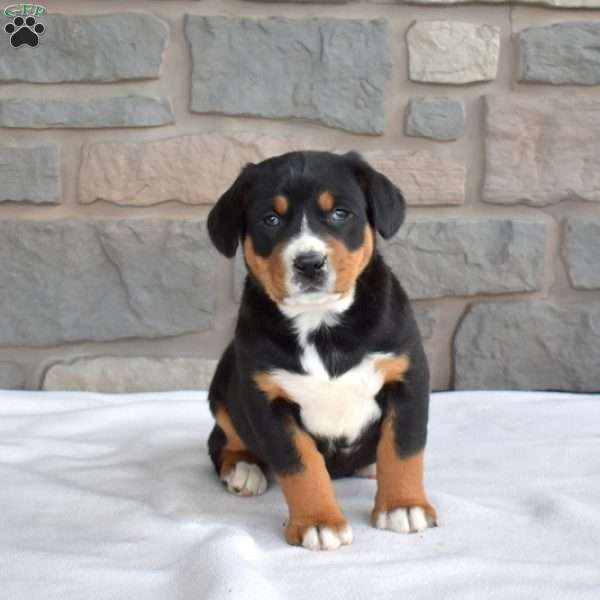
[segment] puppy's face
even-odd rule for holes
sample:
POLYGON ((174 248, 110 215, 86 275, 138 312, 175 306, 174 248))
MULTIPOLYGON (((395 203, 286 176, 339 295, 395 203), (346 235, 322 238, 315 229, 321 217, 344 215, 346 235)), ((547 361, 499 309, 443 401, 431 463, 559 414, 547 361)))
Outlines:
POLYGON ((374 249, 374 229, 386 237, 393 235, 403 221, 404 201, 399 191, 382 175, 376 172, 356 154, 342 156, 323 152, 297 152, 269 159, 257 165, 248 165, 210 213, 208 224, 210 235, 217 248, 229 257, 233 255, 241 238, 246 265, 272 300, 281 305, 307 307, 336 301, 350 294, 358 277, 370 260, 374 249))

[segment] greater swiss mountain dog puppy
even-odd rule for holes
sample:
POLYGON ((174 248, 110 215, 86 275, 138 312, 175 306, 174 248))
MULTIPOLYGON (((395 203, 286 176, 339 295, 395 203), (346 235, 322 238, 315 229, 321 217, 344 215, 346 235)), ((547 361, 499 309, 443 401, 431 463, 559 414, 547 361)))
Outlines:
POLYGON ((405 218, 405 201, 399 190, 355 153, 294 152, 246 166, 210 212, 207 229, 216 248, 227 257, 234 257, 240 241, 248 270, 234 338, 221 357, 209 390, 209 403, 216 422, 207 445, 217 473, 230 492, 243 496, 261 495, 267 488, 266 470, 271 471, 283 490, 289 509, 285 540, 312 549, 333 549, 352 542, 352 531, 335 497, 331 479, 363 472, 376 462, 377 493, 371 519, 374 527, 405 533, 420 531, 435 523, 436 514, 426 497, 423 482, 423 455, 426 442, 429 394, 429 369, 408 297, 376 249, 376 231, 385 239, 395 234, 405 218))

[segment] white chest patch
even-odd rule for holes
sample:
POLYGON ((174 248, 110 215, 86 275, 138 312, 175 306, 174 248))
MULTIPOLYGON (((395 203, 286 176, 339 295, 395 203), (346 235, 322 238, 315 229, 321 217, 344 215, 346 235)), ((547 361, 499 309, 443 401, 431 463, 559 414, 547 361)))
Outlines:
POLYGON ((331 438, 345 437, 350 444, 357 439, 363 429, 381 416, 381 411, 375 399, 384 382, 383 376, 376 368, 376 361, 393 355, 382 353, 375 353, 365 356, 363 361, 338 377, 330 377, 314 345, 308 343, 300 360, 306 373, 300 374, 282 370, 275 370, 271 374, 275 382, 284 389, 290 399, 299 405, 302 420, 308 431, 315 435, 331 438))

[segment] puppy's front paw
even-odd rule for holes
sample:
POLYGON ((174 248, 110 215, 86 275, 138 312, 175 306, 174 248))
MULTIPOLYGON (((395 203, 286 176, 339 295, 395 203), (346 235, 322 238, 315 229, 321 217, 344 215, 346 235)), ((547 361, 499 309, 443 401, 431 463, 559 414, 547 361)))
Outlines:
POLYGON ((288 526, 286 532, 286 540, 293 545, 301 545, 310 550, 334 550, 343 545, 348 545, 352 543, 353 537, 351 526, 346 521, 327 523, 317 523, 311 524, 299 523, 292 521, 288 526))
POLYGON ((227 486, 228 491, 239 496, 257 496, 263 494, 267 488, 267 480, 265 475, 258 465, 241 461, 240 460, 222 479, 227 486))
POLYGON ((421 532, 430 527, 436 526, 436 520, 435 511, 430 507, 424 508, 420 506, 412 506, 408 507, 400 507, 387 511, 374 511, 372 517, 373 526, 378 529, 387 530, 403 533, 412 533, 421 532))

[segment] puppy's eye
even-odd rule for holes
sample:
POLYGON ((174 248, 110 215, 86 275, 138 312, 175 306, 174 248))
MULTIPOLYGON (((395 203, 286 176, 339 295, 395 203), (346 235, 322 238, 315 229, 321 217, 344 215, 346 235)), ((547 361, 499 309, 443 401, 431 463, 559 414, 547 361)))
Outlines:
POLYGON ((350 213, 348 210, 341 208, 335 208, 330 214, 330 218, 332 221, 337 223, 345 221, 350 215, 350 213))
POLYGON ((276 227, 280 225, 281 221, 279 217, 275 214, 272 213, 267 215, 263 218, 263 222, 268 226, 272 227, 276 227))

